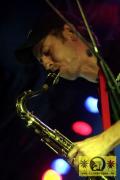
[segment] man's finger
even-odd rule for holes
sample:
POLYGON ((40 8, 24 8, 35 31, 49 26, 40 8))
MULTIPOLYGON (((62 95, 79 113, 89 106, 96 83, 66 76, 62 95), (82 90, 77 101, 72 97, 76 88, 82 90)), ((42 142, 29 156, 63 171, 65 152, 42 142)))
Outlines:
POLYGON ((78 150, 78 146, 73 146, 73 148, 69 151, 68 156, 68 160, 69 158, 71 162, 73 159, 73 157, 74 159, 77 154, 79 149, 78 150))

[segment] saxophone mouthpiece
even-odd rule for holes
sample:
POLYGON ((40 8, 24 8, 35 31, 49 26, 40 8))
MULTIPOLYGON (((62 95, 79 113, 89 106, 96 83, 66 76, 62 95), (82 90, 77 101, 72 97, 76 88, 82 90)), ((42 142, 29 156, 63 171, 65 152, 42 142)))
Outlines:
POLYGON ((59 80, 59 76, 60 78, 59 74, 59 70, 57 70, 53 72, 49 70, 48 72, 47 70, 47 75, 48 73, 47 78, 44 84, 43 83, 43 88, 46 92, 48 89, 48 88, 57 84, 58 84, 59 80))

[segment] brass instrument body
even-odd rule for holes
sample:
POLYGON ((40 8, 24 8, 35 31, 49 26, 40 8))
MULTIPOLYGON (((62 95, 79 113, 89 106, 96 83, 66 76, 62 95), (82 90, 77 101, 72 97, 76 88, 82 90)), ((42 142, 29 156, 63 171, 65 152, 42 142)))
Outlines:
POLYGON ((64 156, 66 158, 69 151, 73 144, 70 140, 57 130, 56 129, 54 130, 49 127, 45 124, 38 118, 30 112, 27 109, 25 104, 29 97, 30 98, 34 93, 30 90, 26 92, 23 93, 17 100, 16 106, 17 108, 17 112, 20 116, 20 117, 26 121, 27 125, 27 127, 32 127, 37 135, 38 133, 40 137, 42 142, 43 142, 51 149, 57 154, 64 156))
MULTIPOLYGON (((71 141, 65 136, 57 130, 55 128, 54 130, 45 124, 38 118, 28 110, 26 106, 26 101, 27 103, 28 99, 36 96, 43 92, 46 92, 48 89, 50 85, 54 85, 57 83, 58 83, 58 75, 54 74, 49 74, 48 77, 47 81, 51 78, 54 80, 52 81, 51 80, 49 85, 45 83, 42 87, 40 91, 34 92, 30 90, 29 91, 25 91, 22 95, 19 96, 16 103, 16 107, 18 115, 27 123, 27 127, 31 127, 34 129, 35 133, 39 135, 41 142, 43 142, 45 144, 53 151, 57 154, 63 156, 69 163, 69 160, 67 156, 69 151, 73 147, 74 143, 71 141), (52 82, 53 82, 52 84, 51 83, 52 82)), ((89 180, 99 180, 103 179, 105 180, 112 179, 110 180, 115 179, 115 177, 107 178, 105 176, 101 175, 100 177, 88 177, 89 180)))

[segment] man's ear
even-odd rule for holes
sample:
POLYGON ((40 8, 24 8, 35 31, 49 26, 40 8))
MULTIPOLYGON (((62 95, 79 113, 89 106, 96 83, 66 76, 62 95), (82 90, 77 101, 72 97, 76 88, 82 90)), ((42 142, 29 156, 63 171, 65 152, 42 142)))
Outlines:
POLYGON ((67 24, 64 24, 63 29, 63 35, 66 40, 70 40, 75 41, 77 40, 77 36, 76 35, 73 31, 71 27, 67 24))

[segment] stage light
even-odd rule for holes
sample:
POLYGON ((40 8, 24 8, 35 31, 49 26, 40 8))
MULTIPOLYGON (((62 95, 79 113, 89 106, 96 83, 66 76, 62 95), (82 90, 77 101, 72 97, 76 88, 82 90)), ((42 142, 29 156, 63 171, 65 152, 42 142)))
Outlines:
POLYGON ((71 167, 70 166, 64 159, 60 158, 55 160, 54 160, 51 165, 51 168, 57 172, 58 173, 62 175, 64 175, 68 173, 70 171, 71 167))
POLYGON ((45 172, 42 177, 42 180, 62 180, 62 175, 61 177, 58 173, 51 169, 50 169, 46 171, 45 172))
POLYGON ((87 136, 91 134, 92 132, 92 127, 87 123, 83 121, 77 121, 73 123, 72 126, 72 130, 76 133, 80 135, 87 136))
POLYGON ((98 99, 93 97, 89 96, 85 101, 84 105, 87 110, 92 113, 99 113, 97 105, 98 101, 98 99))

